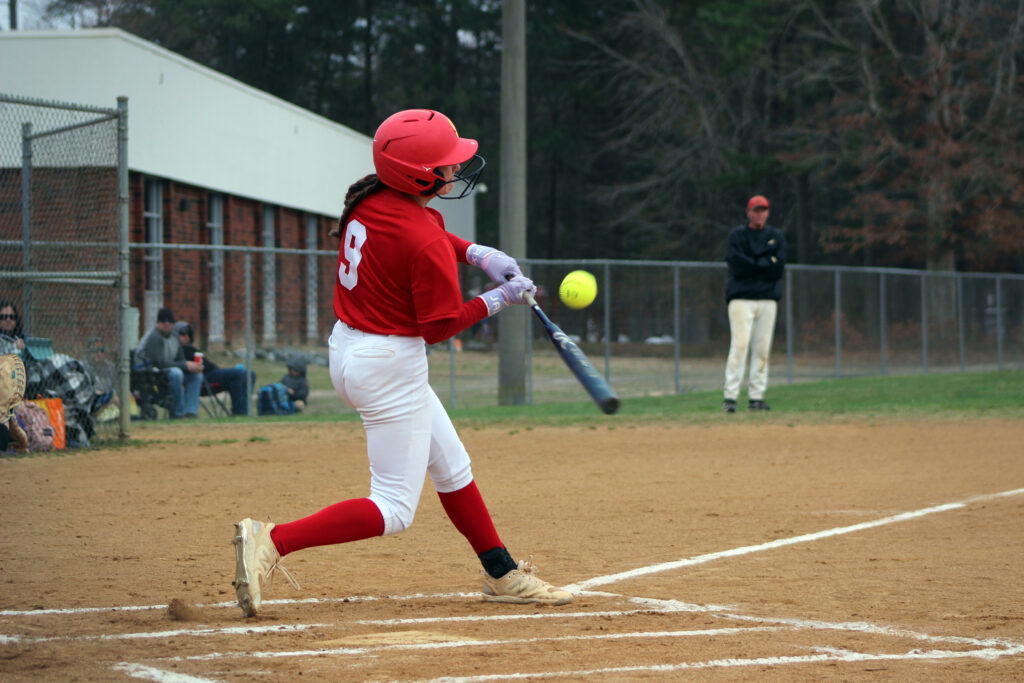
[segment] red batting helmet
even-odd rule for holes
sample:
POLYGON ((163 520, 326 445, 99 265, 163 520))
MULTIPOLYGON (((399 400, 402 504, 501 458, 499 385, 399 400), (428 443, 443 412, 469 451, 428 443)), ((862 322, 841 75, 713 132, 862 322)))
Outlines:
MULTIPOLYGON (((454 125, 448 117, 438 111, 419 109, 401 111, 388 117, 378 128, 373 139, 373 160, 378 178, 386 185, 402 192, 427 196, 434 194, 446 183, 435 170, 439 167, 464 163, 475 157, 478 146, 477 140, 460 138, 454 125)), ((483 164, 483 159, 472 177, 458 175, 453 178, 467 183, 467 187, 460 196, 466 195, 475 183, 483 164)))

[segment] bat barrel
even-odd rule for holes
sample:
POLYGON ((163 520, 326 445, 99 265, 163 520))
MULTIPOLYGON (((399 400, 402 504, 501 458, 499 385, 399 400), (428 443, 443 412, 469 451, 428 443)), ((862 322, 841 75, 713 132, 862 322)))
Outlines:
POLYGON ((605 414, 614 414, 620 408, 620 399, 616 396, 612 395, 602 400, 597 400, 595 399, 598 405, 605 414))

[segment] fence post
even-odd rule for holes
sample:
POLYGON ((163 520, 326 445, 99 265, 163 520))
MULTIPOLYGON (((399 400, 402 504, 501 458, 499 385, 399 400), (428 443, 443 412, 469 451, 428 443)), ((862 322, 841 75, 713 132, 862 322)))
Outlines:
POLYGON ((252 409, 251 398, 253 387, 250 386, 250 376, 253 357, 252 297, 252 252, 247 250, 244 256, 245 275, 244 279, 245 295, 245 338, 246 342, 245 371, 246 400, 252 409))
POLYGON ((996 280, 995 294, 996 316, 997 357, 997 369, 1001 371, 1003 368, 1003 325, 1002 316, 1001 285, 1002 279, 997 275, 996 280))
MULTIPOLYGON (((32 125, 29 121, 22 124, 22 174, 21 178, 22 200, 22 262, 23 272, 29 272, 31 268, 32 222, 32 185, 31 181, 32 171, 32 125)), ((32 310, 32 280, 26 280, 23 287, 23 299, 22 314, 24 329, 33 331, 32 310)))
POLYGON ((610 350, 611 324, 610 320, 611 314, 610 275, 610 263, 606 261, 604 264, 603 273, 605 332, 605 377, 606 381, 610 381, 610 359, 611 355, 610 350))
POLYGON ((118 111, 117 131, 118 177, 118 225, 119 319, 120 335, 118 364, 119 370, 119 399, 120 403, 119 426, 119 438, 123 441, 130 436, 130 413, 131 399, 130 376, 130 351, 128 314, 130 306, 130 287, 129 214, 130 203, 129 192, 127 109, 128 101, 126 96, 117 97, 118 111))
MULTIPOLYGON (((535 317, 532 312, 527 315, 525 325, 523 326, 526 337, 525 350, 525 381, 526 405, 534 405, 533 380, 533 325, 535 317)), ((528 278, 533 279, 532 265, 525 261, 521 264, 525 268, 524 273, 528 278)))
POLYGON ((792 301, 792 271, 788 269, 785 272, 785 301, 787 364, 787 382, 791 385, 794 381, 793 356, 793 324, 792 301))
POLYGON ((456 363, 456 335, 448 339, 449 355, 449 409, 453 411, 456 407, 456 387, 455 383, 456 363))
POLYGON ((841 270, 835 270, 834 290, 835 330, 835 371, 837 380, 841 378, 841 270))
POLYGON ((922 367, 924 375, 928 373, 928 326, 927 303, 927 275, 922 272, 921 279, 921 318, 922 340, 922 367))
POLYGON ((887 320, 886 311, 886 279, 884 271, 879 273, 880 283, 879 289, 880 333, 880 351, 881 373, 884 377, 887 373, 887 331, 886 324, 887 320))
POLYGON ((680 360, 680 336, 681 332, 680 309, 680 278, 679 265, 673 266, 673 317, 674 357, 674 385, 676 394, 681 393, 680 360))
POLYGON ((963 276, 957 273, 957 304, 958 326, 959 355, 960 359, 960 369, 961 373, 965 372, 966 353, 965 342, 964 317, 963 294, 963 276))

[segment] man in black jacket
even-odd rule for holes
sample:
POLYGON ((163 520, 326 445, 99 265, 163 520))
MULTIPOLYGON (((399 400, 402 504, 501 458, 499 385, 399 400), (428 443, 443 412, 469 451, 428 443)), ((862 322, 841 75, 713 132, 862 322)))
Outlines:
POLYGON ((734 229, 729 235, 726 261, 729 271, 726 293, 731 334, 731 343, 726 367, 723 410, 728 413, 734 413, 749 353, 751 359, 748 390, 749 409, 755 411, 771 409, 764 399, 768 376, 768 365, 777 312, 777 306, 782 293, 782 278, 786 259, 785 239, 781 231, 766 224, 770 206, 765 196, 757 195, 748 200, 746 212, 749 222, 734 229))
POLYGON ((195 332, 189 323, 182 321, 177 321, 174 326, 174 332, 179 340, 186 358, 190 358, 201 364, 202 372, 212 391, 217 391, 219 386, 226 388, 231 396, 232 416, 245 416, 249 414, 250 393, 255 384, 255 374, 251 373, 251 381, 247 388, 245 377, 245 369, 241 366, 226 368, 221 368, 199 351, 195 344, 195 332))

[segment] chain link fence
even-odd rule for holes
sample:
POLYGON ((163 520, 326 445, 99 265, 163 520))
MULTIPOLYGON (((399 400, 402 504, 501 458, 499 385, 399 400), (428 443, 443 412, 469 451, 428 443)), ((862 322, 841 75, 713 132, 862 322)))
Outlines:
MULTIPOLYGON (((132 411, 118 408, 131 402, 129 352, 165 304, 196 328, 198 346, 216 347, 233 363, 241 359, 249 377, 255 358, 303 352, 314 367, 326 365, 326 340, 335 321, 332 307, 337 251, 316 248, 324 218, 306 214, 304 225, 289 227, 307 249, 273 247, 281 231, 270 205, 259 205, 261 219, 246 245, 225 245, 225 221, 247 220, 244 208, 227 208, 225 197, 195 187, 166 204, 180 209, 199 201, 202 244, 168 244, 159 179, 139 179, 137 242, 128 243, 127 101, 107 109, 0 95, 0 352, 21 352, 29 368, 28 398, 57 397, 64 400, 69 443, 81 446, 127 435, 132 411)), ((1024 368, 1024 276, 789 265, 771 359, 771 383, 874 375, 1024 368)), ((524 259, 522 268, 539 284, 541 306, 578 343, 623 398, 721 389, 730 338, 724 294, 727 271, 724 263, 649 261, 524 259), (597 301, 581 311, 567 309, 557 298, 558 282, 575 268, 593 271, 600 285, 597 301)), ((498 357, 495 321, 487 319, 430 350, 431 381, 438 395, 451 407, 498 404, 498 357)), ((539 324, 526 315, 527 402, 583 400, 586 396, 552 349, 539 324)), ((479 270, 465 266, 461 274, 467 299, 491 285, 479 270)), ((317 387, 330 410, 345 410, 328 386, 317 387)))
MULTIPOLYGON (((874 375, 1024 368, 1024 275, 941 273, 910 270, 789 265, 771 358, 771 384, 874 375)), ((570 335, 623 398, 721 389, 730 336, 724 292, 728 272, 724 263, 649 261, 524 259, 523 268, 538 284, 541 307, 570 335), (600 285, 597 301, 583 310, 568 309, 557 299, 557 285, 570 270, 593 271, 600 285)), ((199 285, 204 300, 227 301, 223 340, 234 356, 250 367, 255 356, 284 358, 299 351, 320 366, 326 364, 326 339, 335 320, 331 307, 336 251, 233 246, 132 244, 132 250, 178 254, 176 261, 212 262, 211 253, 222 253, 228 279, 238 285, 228 293, 215 291, 215 280, 199 285), (268 270, 279 274, 271 281, 265 277, 268 270)), ((487 318, 455 337, 430 349, 431 384, 449 407, 498 404, 497 324, 487 318)), ((585 394, 554 352, 540 325, 530 315, 522 333, 528 337, 527 401, 531 403, 585 399, 585 394)), ((462 267, 463 291, 468 299, 491 285, 477 268, 462 267)), ((204 340, 211 338, 200 306, 195 313, 172 305, 179 316, 195 322, 204 340)), ((324 390, 338 410, 346 410, 331 391, 324 390)))
POLYGON ((121 242, 127 243, 126 208, 126 101, 110 109, 0 95, 0 353, 17 352, 25 357, 28 380, 25 398, 62 398, 69 446, 85 446, 103 432, 116 435, 127 427, 117 408, 122 390, 121 355, 121 242))
MULTIPOLYGON (((788 265, 771 358, 771 383, 877 375, 979 370, 1024 368, 1024 276, 1005 274, 945 273, 895 269, 788 265)), ((542 305, 567 333, 580 339, 581 347, 623 397, 722 389, 730 336, 725 297, 727 270, 725 263, 590 261, 532 261, 528 261, 530 277, 553 290, 542 305), (583 311, 574 311, 559 303, 555 289, 565 274, 578 267, 592 271, 600 282, 598 300, 583 311)), ((533 380, 534 398, 551 396, 553 386, 533 380)), ((540 330, 534 327, 534 348, 541 351, 540 330)))

